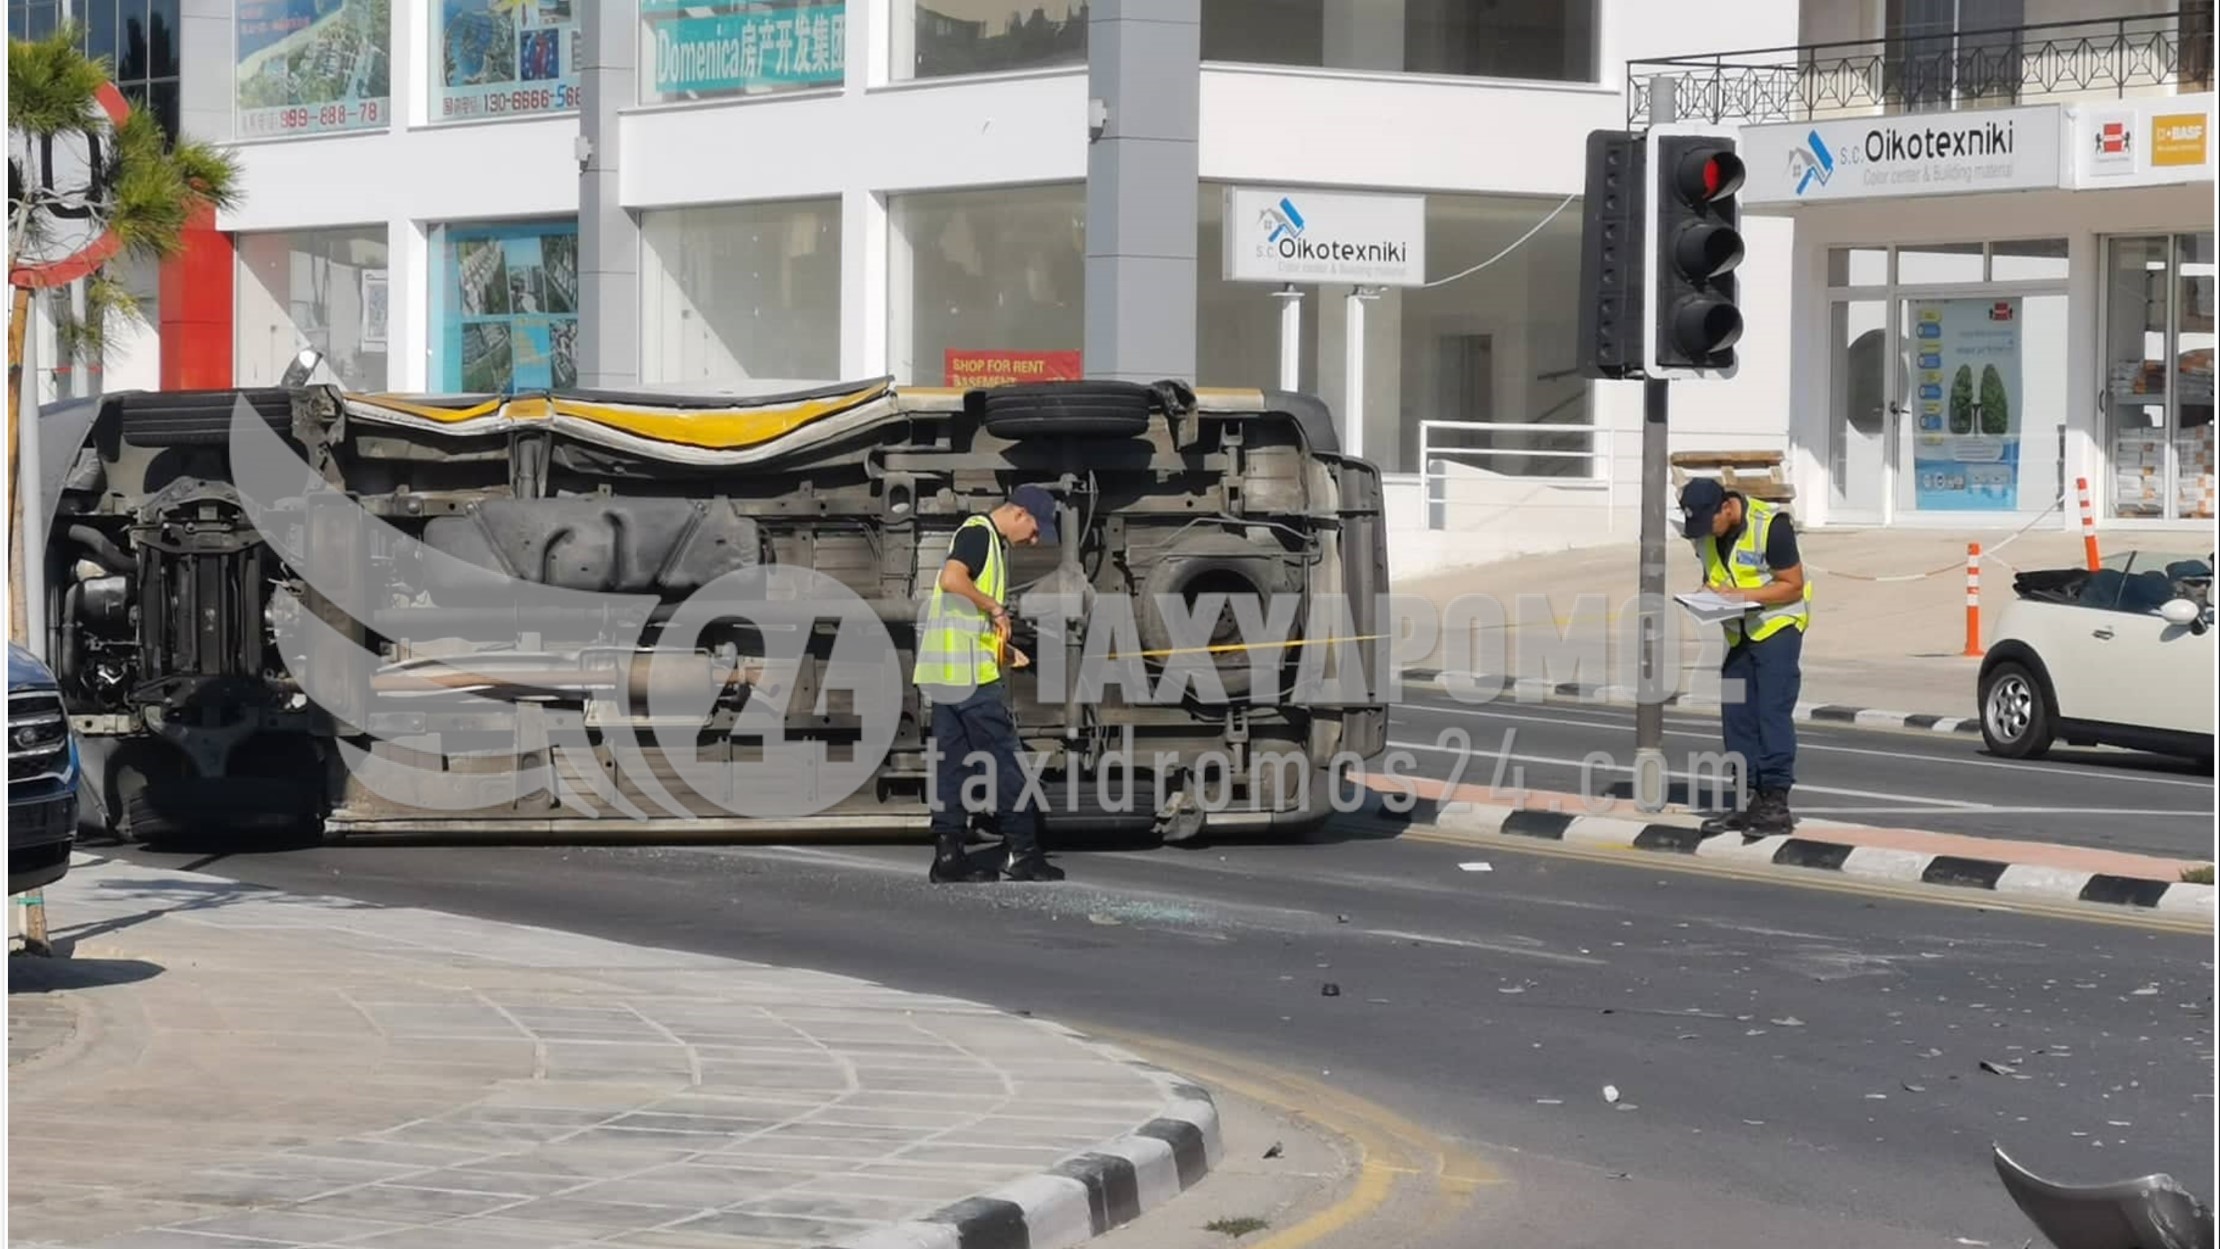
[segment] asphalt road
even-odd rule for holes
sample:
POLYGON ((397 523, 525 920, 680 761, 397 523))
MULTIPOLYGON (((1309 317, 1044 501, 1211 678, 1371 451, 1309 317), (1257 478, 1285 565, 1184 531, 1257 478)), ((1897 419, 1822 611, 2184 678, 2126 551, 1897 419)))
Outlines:
MULTIPOLYGON (((2061 749, 2040 761, 2013 761, 1987 755, 1978 736, 1798 725, 1798 780, 1791 802, 1799 818, 2054 842, 2209 861, 2214 857, 2215 778, 2191 761, 2109 749, 2061 749)), ((1566 793, 1628 793, 1634 739, 1633 710, 1560 703, 1461 703, 1446 695, 1415 695, 1395 709, 1389 736, 1425 776, 1448 777, 1464 755, 1463 783, 1566 793), (1609 752, 1611 765, 1592 768, 1584 792, 1581 760, 1592 751, 1609 752)), ((1677 775, 1689 771, 1693 755, 1722 751, 1717 714, 1675 713, 1667 715, 1664 751, 1677 775)), ((1702 781, 1699 796, 1708 800, 1713 789, 1702 781)))
MULTIPOLYGON (((1032 1012, 1076 1025, 1145 1033, 1298 1072, 1379 1103, 1473 1150, 1501 1176, 1437 1245, 1856 1247, 2018 1245, 2033 1235, 1990 1171, 1991 1141, 2057 1180, 2096 1182, 2167 1170, 2200 1189, 2214 1171, 2211 938, 2130 926, 1746 882, 1655 868, 1370 836, 1354 824, 1331 826, 1312 844, 1062 854, 1072 884, 934 888, 923 881, 925 848, 577 848, 340 846, 185 864, 271 886, 445 909, 665 946, 837 971, 1032 1012)), ((182 856, 129 849, 127 855, 177 867, 182 856)))

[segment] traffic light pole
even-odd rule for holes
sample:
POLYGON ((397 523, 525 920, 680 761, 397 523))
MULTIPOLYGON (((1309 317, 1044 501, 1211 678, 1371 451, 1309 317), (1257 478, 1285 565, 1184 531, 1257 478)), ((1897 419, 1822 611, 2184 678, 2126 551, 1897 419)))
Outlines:
POLYGON ((1665 644, 1664 613, 1668 609, 1666 523, 1669 483, 1667 429, 1669 382, 1661 378, 1643 381, 1644 406, 1641 447, 1642 455, 1639 574, 1637 610, 1638 672, 1635 729, 1634 791, 1638 808, 1645 812, 1660 812, 1667 803, 1669 776, 1662 745, 1668 666, 1665 644))
MULTIPOLYGON (((1667 429, 1670 382, 1661 378, 1644 379, 1638 607, 1638 670, 1635 732, 1634 795, 1639 811, 1662 812, 1669 794, 1669 773, 1662 747, 1668 657, 1665 653, 1665 612, 1668 606, 1665 524, 1668 506, 1669 464, 1667 429)), ((1661 75, 1650 80, 1649 119, 1652 126, 1677 122, 1677 80, 1661 75)))

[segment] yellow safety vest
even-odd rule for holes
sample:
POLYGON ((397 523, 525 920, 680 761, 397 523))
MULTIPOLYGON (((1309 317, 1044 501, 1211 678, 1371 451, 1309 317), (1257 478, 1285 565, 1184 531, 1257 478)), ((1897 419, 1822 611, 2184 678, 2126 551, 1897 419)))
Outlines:
MULTIPOLYGON (((999 679, 997 655, 999 644, 991 620, 969 600, 946 593, 938 587, 936 571, 934 588, 918 632, 918 649, 913 678, 914 684, 960 696, 999 679)), ((987 528, 988 556, 975 585, 998 604, 1005 600, 1007 577, 1001 538, 988 517, 975 514, 958 527, 957 534, 976 525, 987 528)))
MULTIPOLYGON (((1774 583, 1775 577, 1765 557, 1767 533, 1779 512, 1777 505, 1757 500, 1745 501, 1745 521, 1741 535, 1731 549, 1731 564, 1720 561, 1716 539, 1708 536, 1696 540, 1697 552, 1705 570, 1706 585, 1727 581, 1737 588, 1755 590, 1774 583)), ((1813 588, 1808 578, 1803 587, 1800 601, 1758 609, 1754 625, 1746 623, 1750 617, 1726 621, 1724 625, 1729 645, 1740 641, 1746 628, 1751 641, 1761 641, 1792 625, 1800 630, 1808 628, 1813 588)))

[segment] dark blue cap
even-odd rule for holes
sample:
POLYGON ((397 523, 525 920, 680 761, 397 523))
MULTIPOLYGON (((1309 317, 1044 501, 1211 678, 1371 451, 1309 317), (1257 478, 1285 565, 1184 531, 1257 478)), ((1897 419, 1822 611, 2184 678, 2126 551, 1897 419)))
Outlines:
POLYGON ((1015 489, 1010 497, 1011 502, 1027 511, 1036 521, 1039 531, 1039 541, 1046 546, 1061 542, 1057 522, 1058 510, 1056 502, 1049 492, 1037 485, 1021 485, 1015 489))
POLYGON ((1703 477, 1692 478, 1684 487, 1680 495, 1680 505, 1684 514, 1684 537, 1693 540, 1712 536, 1714 518, 1728 496, 1722 485, 1715 479, 1703 477))

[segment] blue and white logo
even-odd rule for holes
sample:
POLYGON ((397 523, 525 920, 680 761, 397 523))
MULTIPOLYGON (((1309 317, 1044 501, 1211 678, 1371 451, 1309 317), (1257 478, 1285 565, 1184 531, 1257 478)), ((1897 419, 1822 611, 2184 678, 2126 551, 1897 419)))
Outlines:
POLYGON ((1822 187, 1826 186, 1834 173, 1836 164, 1834 156, 1815 128, 1809 132, 1804 146, 1792 150, 1789 161, 1789 175, 1796 183, 1795 194, 1801 198, 1815 182, 1822 187))
POLYGON ((1259 225, 1267 229, 1266 245, 1275 245, 1283 239, 1300 239, 1305 229, 1304 218, 1290 197, 1282 197, 1276 206, 1264 209, 1260 215, 1259 225))

